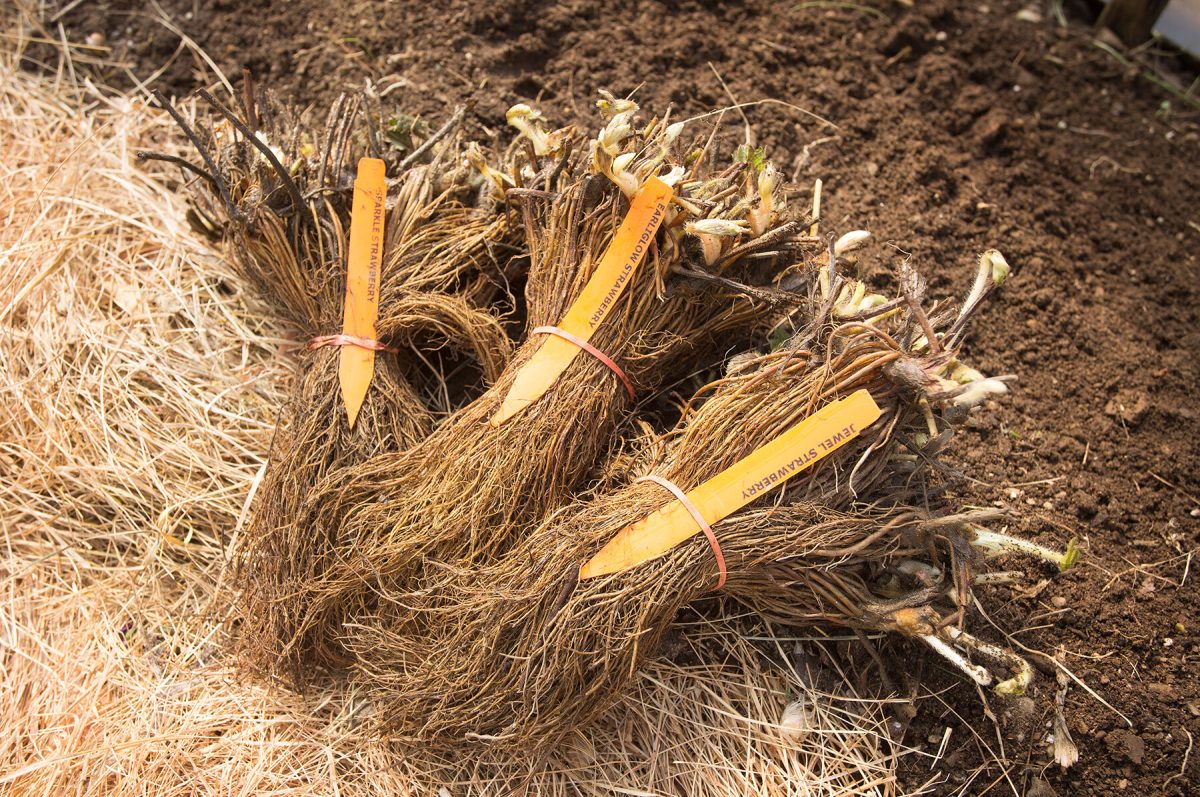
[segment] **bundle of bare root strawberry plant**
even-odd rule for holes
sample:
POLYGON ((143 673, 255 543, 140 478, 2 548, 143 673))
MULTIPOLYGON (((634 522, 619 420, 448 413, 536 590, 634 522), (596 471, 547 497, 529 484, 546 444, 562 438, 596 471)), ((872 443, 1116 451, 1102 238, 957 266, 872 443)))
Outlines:
MULTIPOLYGON (((664 117, 643 118, 636 102, 602 94, 603 125, 593 138, 571 128, 548 130, 537 110, 518 104, 507 115, 519 135, 501 156, 465 143, 447 126, 393 169, 378 338, 413 349, 429 331, 473 352, 488 389, 435 425, 420 403, 411 363, 385 359, 362 405, 371 418, 360 432, 346 408, 334 352, 316 352, 290 420, 279 428, 276 456, 260 490, 243 557, 242 644, 250 664, 308 690, 338 671, 370 699, 361 716, 383 737, 451 762, 463 754, 501 767, 514 756, 548 755, 616 705, 652 660, 681 611, 717 591, 716 613, 747 610, 769 622, 897 633, 921 639, 976 682, 1022 692, 1033 673, 1020 658, 965 631, 966 609, 984 552, 1016 549, 1056 555, 985 528, 996 512, 961 511, 945 498, 943 455, 957 423, 1007 388, 1005 378, 986 378, 959 359, 968 323, 1009 270, 995 249, 980 255, 972 288, 961 305, 930 299, 922 277, 905 261, 888 297, 848 274, 870 234, 819 235, 818 200, 805 220, 764 152, 741 146, 728 162, 718 156, 713 134, 664 117), (523 343, 508 360, 502 326, 487 310, 512 266, 495 253, 524 253, 523 343), (724 372, 685 403, 673 428, 661 432, 639 414, 682 378, 724 372), (414 425, 407 435, 386 425, 403 420, 414 425)), ((380 154, 372 127, 356 139, 354 100, 335 107, 318 148, 249 94, 240 117, 207 96, 222 120, 202 129, 199 215, 210 224, 220 210, 242 274, 266 296, 283 284, 284 313, 318 340, 352 316, 350 230, 361 190, 348 165, 355 145, 380 154)))
POLYGON ((452 759, 465 753, 499 765, 515 754, 546 755, 619 702, 682 610, 717 590, 724 599, 716 604, 791 625, 832 625, 918 637, 981 685, 996 679, 979 657, 1008 672, 998 690, 1022 692, 1033 673, 1020 658, 965 631, 965 610, 983 551, 1037 548, 984 528, 997 513, 959 510, 942 496, 943 456, 956 423, 1007 388, 1004 378, 986 378, 959 359, 968 323, 1009 270, 994 249, 979 256, 973 286, 961 305, 929 299, 924 279, 905 261, 887 297, 848 272, 871 236, 863 231, 820 237, 817 221, 789 210, 785 189, 764 153, 743 146, 729 163, 716 156, 711 131, 689 138, 686 123, 641 118, 637 104, 605 94, 599 105, 606 121, 594 139, 569 128, 547 131, 538 112, 519 104, 507 116, 520 135, 503 157, 489 158, 473 144, 460 150, 478 201, 507 208, 528 255, 523 342, 491 387, 418 441, 304 474, 304 482, 281 487, 290 527, 321 540, 320 563, 299 572, 279 546, 249 565, 280 622, 268 634, 245 634, 253 658, 305 689, 343 669, 370 700, 362 715, 383 737, 452 759), (724 367, 725 375, 696 392, 673 429, 659 433, 637 413, 682 376, 724 367))
POLYGON ((335 547, 333 538, 297 524, 307 493, 331 471, 361 463, 380 453, 403 451, 428 436, 435 422, 422 393, 446 390, 426 367, 423 350, 448 345, 472 354, 482 381, 494 382, 511 352, 508 337, 490 304, 504 289, 519 248, 520 231, 513 216, 477 188, 478 175, 461 157, 457 114, 404 159, 395 154, 362 98, 343 96, 333 105, 323 129, 293 117, 264 93, 257 96, 248 82, 239 115, 208 94, 203 97, 212 110, 210 122, 194 127, 160 97, 197 148, 203 164, 184 166, 193 176, 193 219, 224 237, 228 256, 240 276, 278 316, 278 322, 305 342, 300 378, 291 401, 282 409, 270 456, 243 538, 244 635, 249 664, 276 673, 288 657, 283 653, 298 622, 287 597, 326 570, 335 547), (347 257, 356 189, 354 164, 372 155, 386 176, 387 200, 378 208, 384 228, 377 285, 376 334, 368 341, 342 334, 347 296, 347 257), (339 391, 339 365, 346 345, 374 347, 373 375, 360 405, 350 410, 339 391))

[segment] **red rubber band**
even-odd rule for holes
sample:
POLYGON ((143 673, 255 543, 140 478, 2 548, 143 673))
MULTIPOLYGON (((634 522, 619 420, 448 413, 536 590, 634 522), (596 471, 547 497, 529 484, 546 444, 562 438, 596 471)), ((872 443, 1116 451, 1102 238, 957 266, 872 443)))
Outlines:
POLYGON ((713 591, 721 589, 726 582, 727 574, 726 563, 718 540, 710 525, 706 521, 697 508, 687 497, 685 493, 673 483, 666 479, 655 475, 649 475, 638 478, 634 482, 653 482, 665 488, 675 496, 694 519, 707 538, 714 555, 719 571, 719 578, 717 584, 713 587, 713 591))
POLYGON ((315 337, 309 342, 308 349, 313 350, 326 346, 346 346, 350 345, 373 351, 384 351, 394 353, 398 352, 397 348, 385 344, 377 340, 342 334, 315 337))
POLYGON ((581 338, 556 326, 543 326, 533 329, 531 334, 551 334, 564 339, 590 354, 606 366, 620 379, 627 391, 631 401, 635 401, 635 390, 630 380, 618 364, 604 353, 581 338))

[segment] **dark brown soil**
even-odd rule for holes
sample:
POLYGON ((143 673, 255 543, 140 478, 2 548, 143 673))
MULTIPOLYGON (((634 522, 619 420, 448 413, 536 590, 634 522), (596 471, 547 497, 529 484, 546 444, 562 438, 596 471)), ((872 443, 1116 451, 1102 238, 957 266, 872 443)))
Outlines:
MULTIPOLYGON (((982 793, 1184 795, 1200 785, 1200 686, 1200 609, 1192 563, 1200 535, 1200 384, 1197 275, 1200 229, 1200 113, 1097 48, 1082 16, 1065 28, 1017 19, 1020 2, 873 4, 879 14, 834 4, 754 2, 713 8, 696 2, 443 2, 160 0, 166 15, 233 77, 245 66, 278 90, 319 107, 337 92, 372 78, 398 106, 440 121, 456 103, 475 98, 472 124, 498 131, 510 103, 535 97, 551 119, 595 124, 590 107, 598 88, 637 93, 647 107, 697 113, 729 102, 709 62, 740 101, 778 97, 833 121, 836 129, 780 105, 745 111, 776 162, 794 160, 802 183, 824 177, 826 218, 833 229, 866 228, 911 256, 939 294, 966 289, 974 252, 996 245, 1014 266, 1014 276, 976 330, 972 353, 984 371, 1019 374, 1017 391, 963 436, 957 454, 977 481, 963 489, 970 501, 1011 507, 1021 532, 1058 546, 1077 535, 1086 547, 1085 564, 1064 575, 1016 561, 1031 576, 1020 589, 990 588, 991 619, 1023 646, 1053 654, 1132 723, 1072 685, 1066 715, 1082 759, 1065 773, 1041 749, 1055 679, 1042 673, 1030 705, 981 696, 912 647, 895 646, 896 664, 942 694, 924 699, 904 741, 932 754, 951 727, 945 758, 909 756, 904 767, 911 786, 938 775, 937 793, 982 793), (1000 735, 985 717, 998 715, 1000 735), (1009 766, 994 764, 1002 748, 1009 766)), ((202 75, 197 59, 139 3, 101 1, 81 5, 63 17, 67 35, 76 42, 98 31, 142 78, 169 64, 155 85, 184 95, 202 75)))

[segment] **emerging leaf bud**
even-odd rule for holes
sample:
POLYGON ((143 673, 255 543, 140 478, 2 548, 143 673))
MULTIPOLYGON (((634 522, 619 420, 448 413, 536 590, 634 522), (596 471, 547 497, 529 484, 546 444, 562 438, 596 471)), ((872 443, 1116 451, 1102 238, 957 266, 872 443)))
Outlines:
POLYGON ((596 106, 604 116, 610 117, 624 113, 638 110, 637 102, 627 99, 616 98, 611 92, 602 89, 598 92, 602 98, 596 102, 596 106))
POLYGON ((686 174, 686 169, 682 166, 674 166, 668 174, 664 175, 659 178, 662 182, 671 187, 674 188, 678 183, 686 174))
POLYGON ((548 154, 554 150, 550 137, 538 124, 543 118, 540 113, 524 103, 520 103, 511 107, 506 114, 506 119, 509 125, 515 128, 525 137, 529 139, 533 147, 535 155, 540 157, 548 154))
POLYGON ((1007 394, 1008 390, 1007 384, 997 379, 991 378, 985 378, 970 383, 963 392, 952 399, 951 403, 956 406, 969 408, 980 404, 991 396, 1007 394))
POLYGON ((751 210, 748 215, 748 219, 752 233, 756 236, 762 235, 769 227, 776 208, 774 192, 778 182, 778 173, 772 163, 766 162, 758 175, 757 186, 760 198, 758 207, 751 210))
POLYGON ((599 146, 610 156, 616 156, 620 151, 621 143, 634 133, 630 122, 634 111, 628 111, 615 115, 601 131, 597 139, 599 146))
POLYGON ((981 269, 986 265, 990 267, 991 278, 994 284, 998 287, 1002 285, 1009 275, 1010 267, 1000 252, 994 249, 989 249, 980 255, 979 261, 981 269))
POLYGON ((702 219, 685 224, 685 232, 698 235, 710 235, 724 237, 732 237, 740 235, 748 231, 746 222, 739 220, 715 219, 702 219))
POLYGON ((664 133, 663 147, 668 147, 680 136, 685 126, 685 122, 678 122, 668 126, 664 133))
POLYGON ((620 189, 626 197, 631 197, 639 190, 640 182, 637 176, 628 169, 637 154, 632 152, 620 155, 613 160, 611 172, 609 176, 620 189))
POLYGON ((955 362, 950 371, 949 378, 959 384, 967 384, 978 381, 984 378, 979 371, 960 362, 955 362))
POLYGON ((870 232, 863 230, 857 230, 846 233, 837 240, 834 245, 834 250, 835 256, 841 256, 861 248, 867 243, 872 236, 870 232))

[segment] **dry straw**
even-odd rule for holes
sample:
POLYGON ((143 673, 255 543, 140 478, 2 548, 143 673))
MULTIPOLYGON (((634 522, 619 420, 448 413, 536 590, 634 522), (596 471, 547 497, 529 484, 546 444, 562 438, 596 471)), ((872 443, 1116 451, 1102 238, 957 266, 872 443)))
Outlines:
MULTIPOLYGON (((392 795, 502 795, 522 785, 542 795, 634 793, 681 794, 894 794, 894 763, 877 706, 855 701, 834 669, 795 665, 790 648, 765 667, 758 649, 721 626, 693 627, 686 636, 706 664, 655 663, 605 719, 554 757, 501 770, 465 765, 446 769, 394 751, 360 735, 361 695, 324 691, 307 702, 247 683, 230 667, 223 622, 232 607, 227 565, 239 520, 270 441, 275 413, 294 379, 289 362, 278 357, 277 308, 264 308, 223 263, 187 232, 177 195, 133 160, 137 148, 184 154, 168 118, 136 100, 79 92, 65 60, 59 80, 19 71, 8 51, 0 63, 0 260, 9 278, 0 287, 0 362, 4 376, 0 416, 0 573, 0 790, 14 794, 157 795, 277 794, 392 795), (807 735, 778 725, 790 702, 801 696, 818 721, 807 735)), ((55 40, 42 29, 13 26, 12 41, 55 40)))
POLYGON ((705 663, 685 665, 662 662, 651 665, 607 715, 542 762, 516 756, 501 768, 466 762, 452 767, 415 754, 401 754, 361 731, 359 716, 364 696, 334 691, 306 701, 245 682, 216 651, 221 638, 214 624, 191 615, 201 592, 166 590, 151 596, 142 576, 108 569, 85 582, 54 564, 44 563, 29 571, 5 599, 5 682, 0 691, 4 735, 0 745, 0 790, 13 794, 170 795, 278 794, 283 795, 513 795, 604 795, 619 791, 648 794, 745 795, 802 793, 817 795, 894 795, 894 754, 879 705, 859 702, 834 667, 799 651, 804 645, 788 642, 770 656, 724 627, 700 623, 682 627, 684 653, 705 663), (802 728, 786 712, 795 702, 804 707, 802 728))
MULTIPOLYGON (((766 326, 793 297, 746 283, 767 284, 803 244, 800 224, 787 220, 780 190, 758 178, 768 169, 760 162, 717 163, 702 150, 680 146, 681 126, 655 119, 634 132, 636 106, 626 101, 608 110, 608 120, 596 139, 584 146, 567 130, 543 133, 522 105, 515 109, 533 151, 495 181, 511 200, 521 204, 531 265, 526 290, 528 327, 556 324, 579 295, 626 212, 626 197, 655 173, 674 185, 676 194, 654 247, 590 342, 619 364, 639 395, 653 394, 657 387, 721 357, 737 336, 766 326), (724 222, 764 207, 757 234, 743 223, 724 222), (719 234, 688 232, 707 220, 739 230, 719 234)), ((563 502, 591 476, 632 404, 621 379, 592 356, 578 356, 541 398, 499 427, 490 422, 522 367, 545 339, 535 335, 522 346, 494 387, 412 449, 330 475, 315 494, 303 524, 341 537, 341 561, 296 601, 312 601, 306 626, 289 653, 315 674, 318 667, 376 655, 356 642, 354 628, 379 612, 390 616, 389 624, 404 624, 410 597, 455 574, 499 557, 522 533, 563 502)))

